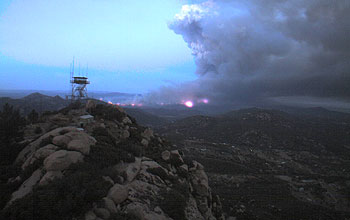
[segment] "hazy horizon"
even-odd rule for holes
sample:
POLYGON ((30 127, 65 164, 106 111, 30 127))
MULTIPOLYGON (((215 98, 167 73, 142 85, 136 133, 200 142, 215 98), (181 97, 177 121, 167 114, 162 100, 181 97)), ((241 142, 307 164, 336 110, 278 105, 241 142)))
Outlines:
POLYGON ((31 90, 58 90, 69 91, 69 66, 75 56, 76 73, 88 71, 89 81, 88 91, 100 91, 144 94, 146 102, 159 103, 208 103, 216 105, 231 106, 261 105, 272 102, 309 105, 318 104, 325 106, 350 106, 350 76, 349 72, 350 44, 348 40, 350 36, 350 2, 345 0, 333 1, 322 0, 298 1, 256 0, 238 1, 216 0, 189 0, 153 1, 151 5, 146 1, 112 1, 78 0, 73 2, 65 0, 59 2, 39 0, 28 1, 18 0, 5 0, 0 3, 0 32, 7 33, 0 36, 0 89, 31 90))

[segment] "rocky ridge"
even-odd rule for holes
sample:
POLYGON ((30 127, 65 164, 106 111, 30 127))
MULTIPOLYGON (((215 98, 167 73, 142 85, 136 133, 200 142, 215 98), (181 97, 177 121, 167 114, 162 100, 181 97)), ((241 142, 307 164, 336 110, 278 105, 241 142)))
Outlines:
POLYGON ((177 150, 170 150, 170 145, 167 141, 155 134, 151 129, 140 126, 118 106, 96 105, 92 102, 88 102, 84 108, 78 105, 68 107, 53 115, 46 115, 37 126, 42 126, 43 133, 36 136, 27 131, 27 146, 21 151, 16 160, 16 164, 21 168, 18 175, 8 180, 8 184, 15 184, 20 185, 12 194, 1 214, 8 219, 34 219, 46 217, 53 219, 84 219, 88 220, 103 219, 225 219, 221 212, 222 206, 219 197, 212 194, 208 182, 208 177, 200 163, 186 159, 182 152, 177 150), (47 208, 40 207, 40 202, 44 202, 49 193, 57 196, 48 201, 47 208), (81 116, 91 114, 95 119, 86 123, 81 123, 81 116), (48 216, 45 210, 56 211, 57 216, 48 216), (31 210, 32 206, 39 208, 31 210))

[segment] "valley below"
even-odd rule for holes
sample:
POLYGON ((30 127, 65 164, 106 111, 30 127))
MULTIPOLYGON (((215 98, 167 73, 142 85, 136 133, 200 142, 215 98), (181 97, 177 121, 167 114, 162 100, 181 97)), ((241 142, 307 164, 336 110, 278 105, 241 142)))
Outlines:
POLYGON ((174 147, 182 150, 187 157, 203 164, 208 174, 209 182, 214 194, 218 194, 222 198, 223 209, 227 216, 235 216, 240 219, 349 219, 350 213, 350 160, 348 143, 349 143, 349 122, 344 118, 337 117, 325 119, 325 115, 317 118, 308 116, 295 116, 280 111, 259 109, 248 109, 236 111, 221 117, 198 116, 186 118, 165 126, 160 127, 157 131, 173 141, 174 147))
MULTIPOLYGON (((82 114, 92 114, 96 121, 84 128, 86 133, 95 137, 98 141, 96 145, 92 145, 92 149, 102 143, 106 145, 94 153, 105 153, 99 160, 99 167, 106 157, 115 161, 105 151, 112 146, 122 152, 133 155, 146 164, 148 160, 154 160, 169 173, 176 176, 169 177, 157 172, 152 173, 153 178, 163 178, 159 188, 171 188, 171 192, 183 194, 183 189, 175 188, 178 180, 189 185, 194 184, 182 173, 184 167, 189 168, 199 161, 198 170, 204 169, 201 177, 207 181, 208 195, 206 209, 215 214, 217 219, 242 220, 275 220, 279 219, 294 220, 350 220, 350 114, 328 110, 323 108, 287 108, 279 109, 249 108, 236 110, 221 114, 208 114, 202 109, 187 109, 181 106, 155 107, 137 107, 125 106, 125 111, 119 107, 95 100, 99 107, 92 111, 61 109, 69 103, 58 97, 45 96, 37 93, 20 99, 2 98, 2 105, 8 102, 24 116, 34 109, 40 113, 39 122, 27 125, 24 130, 24 139, 19 146, 29 143, 55 128, 65 126, 77 126, 74 121, 82 114), (165 163, 164 154, 168 150, 182 158, 179 164, 175 161, 165 163), (144 141, 140 132, 150 126, 154 131, 155 138, 144 141), (105 134, 112 134, 112 141, 107 141, 105 134), (96 130, 100 129, 101 141, 96 134, 96 130), (127 115, 132 120, 121 121, 127 115), (147 147, 149 140, 152 147, 147 147), (116 120, 114 114, 118 116, 116 120)), ((154 212, 175 219, 182 219, 186 214, 187 218, 191 212, 178 216, 178 212, 171 208, 174 202, 171 198, 167 207, 162 207, 166 214, 159 212, 159 205, 151 203, 151 207, 143 208, 143 215, 155 216, 154 212)), ((198 209, 205 214, 201 208, 204 200, 198 200, 196 191, 185 192, 188 196, 178 197, 181 201, 190 198, 191 203, 186 209, 197 207, 193 200, 197 198, 198 209)), ((4 169, 2 186, 10 187, 8 192, 3 192, 9 200, 10 193, 17 189, 17 185, 9 184, 8 176, 15 175, 4 169)), ((121 207, 133 206, 132 199, 127 199, 121 207)), ((127 209, 121 208, 117 213, 129 216, 127 209)), ((23 170, 21 175, 31 174, 33 170, 23 170)), ((152 195, 156 200, 169 195, 152 195)), ((92 208, 91 201, 85 208, 92 208)), ((142 203, 148 199, 139 197, 142 203)), ((104 219, 119 219, 116 216, 104 219)), ((122 161, 130 160, 119 156, 122 161)), ((178 209, 179 204, 177 200, 175 204, 178 209)), ((91 154, 86 159, 97 155, 91 154)), ((116 176, 115 181, 121 182, 116 176)), ((63 178, 71 184, 69 179, 63 178)), ((65 176, 69 176, 68 170, 65 176)), ((18 182, 24 182, 25 178, 18 182)), ((55 208, 55 204, 50 204, 55 208)))

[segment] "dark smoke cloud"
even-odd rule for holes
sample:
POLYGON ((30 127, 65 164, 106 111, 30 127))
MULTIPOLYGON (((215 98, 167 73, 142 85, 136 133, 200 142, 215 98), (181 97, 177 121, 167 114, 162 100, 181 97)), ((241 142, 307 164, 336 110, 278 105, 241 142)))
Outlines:
POLYGON ((313 97, 350 99, 350 0, 345 0, 215 0, 184 6, 169 26, 175 33, 181 35, 192 51, 197 67, 198 80, 178 87, 164 88, 150 95, 156 101, 166 100, 171 102, 183 99, 207 97, 212 101, 219 103, 254 103, 275 97, 302 96, 313 97))

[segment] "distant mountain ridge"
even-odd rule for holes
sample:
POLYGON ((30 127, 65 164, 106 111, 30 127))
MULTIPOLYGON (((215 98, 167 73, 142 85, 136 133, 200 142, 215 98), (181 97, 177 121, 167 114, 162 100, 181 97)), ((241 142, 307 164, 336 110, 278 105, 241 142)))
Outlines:
POLYGON ((306 109, 304 113, 302 112, 292 114, 277 110, 251 108, 233 111, 219 116, 194 116, 185 118, 164 126, 158 129, 159 133, 175 138, 191 138, 202 139, 208 141, 235 144, 264 149, 270 148, 285 149, 321 151, 324 149, 331 151, 344 152, 350 144, 350 140, 349 136, 350 130, 350 114, 335 112, 321 109, 322 115, 316 114, 312 114, 312 111, 320 112, 320 109, 306 109))
POLYGON ((19 109, 20 113, 24 115, 28 114, 28 113, 34 109, 36 111, 40 113, 47 111, 55 111, 65 107, 70 103, 69 100, 66 100, 57 95, 53 97, 51 96, 44 95, 36 92, 19 99, 14 99, 7 97, 1 97, 0 100, 0 108, 1 108, 7 103, 13 106, 14 106, 15 109, 19 109))

